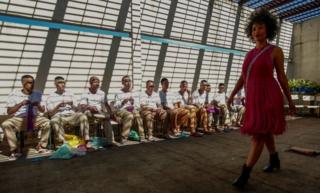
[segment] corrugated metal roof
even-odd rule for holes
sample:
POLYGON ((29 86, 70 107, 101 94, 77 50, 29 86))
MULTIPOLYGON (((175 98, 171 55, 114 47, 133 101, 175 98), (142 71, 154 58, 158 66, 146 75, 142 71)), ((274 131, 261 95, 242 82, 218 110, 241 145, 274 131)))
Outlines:
POLYGON ((233 0, 233 1, 243 5, 254 9, 261 8, 266 8, 276 15, 281 19, 294 23, 305 21, 315 17, 320 16, 320 0, 233 0))

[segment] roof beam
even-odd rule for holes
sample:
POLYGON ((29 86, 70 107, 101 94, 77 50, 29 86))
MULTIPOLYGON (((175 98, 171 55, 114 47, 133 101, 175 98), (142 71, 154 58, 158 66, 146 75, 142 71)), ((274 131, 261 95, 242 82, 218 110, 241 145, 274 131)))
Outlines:
POLYGON ((320 1, 314 1, 309 3, 308 3, 298 7, 294 9, 289 10, 285 12, 279 14, 278 16, 282 19, 287 18, 291 16, 299 14, 304 12, 310 10, 317 8, 320 6, 320 1))
POLYGON ((314 17, 320 16, 320 8, 316 9, 315 9, 304 12, 300 14, 295 15, 287 18, 285 19, 291 22, 295 22, 300 21, 298 22, 310 19, 314 17))
POLYGON ((276 0, 272 1, 261 6, 261 8, 265 8, 266 9, 271 10, 275 8, 279 7, 285 4, 292 2, 294 0, 276 0))
POLYGON ((239 3, 238 3, 240 6, 248 2, 250 0, 239 0, 239 3))

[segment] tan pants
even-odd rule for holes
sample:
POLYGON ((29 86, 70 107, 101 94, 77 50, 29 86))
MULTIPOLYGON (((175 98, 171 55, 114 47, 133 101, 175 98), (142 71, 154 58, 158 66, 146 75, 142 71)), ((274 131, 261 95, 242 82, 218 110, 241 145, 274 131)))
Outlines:
POLYGON ((180 130, 180 126, 183 125, 188 125, 189 120, 190 118, 189 114, 189 110, 182 108, 174 108, 176 109, 171 109, 167 110, 168 116, 170 118, 166 121, 169 121, 170 129, 171 129, 173 133, 180 130))
POLYGON ((189 111, 189 119, 188 128, 192 133, 196 131, 197 125, 197 108, 193 105, 188 105, 184 106, 184 110, 185 109, 189 111))
POLYGON ((134 117, 133 124, 133 128, 135 128, 139 134, 140 138, 144 138, 145 136, 143 125, 143 121, 141 117, 139 112, 137 111, 136 111, 132 112, 132 113, 134 117))
POLYGON ((127 139, 129 135, 129 133, 133 123, 134 115, 130 112, 126 110, 117 110, 115 113, 116 116, 120 118, 121 118, 122 128, 121 137, 125 139, 127 139))
POLYGON ((112 144, 114 141, 114 135, 112 126, 110 122, 110 114, 106 112, 103 112, 95 114, 92 113, 88 110, 87 109, 84 113, 87 117, 89 122, 89 126, 91 124, 99 123, 103 126, 103 130, 104 130, 107 142, 107 143, 112 144))
POLYGON ((236 125, 236 126, 241 125, 245 111, 245 107, 241 105, 235 105, 234 107, 233 105, 231 112, 230 111, 231 122, 236 125))
POLYGON ((206 132, 208 129, 208 116, 206 108, 202 107, 201 107, 197 108, 197 110, 196 114, 197 114, 198 125, 202 127, 206 132))
POLYGON ((213 125, 216 127, 218 123, 219 120, 219 125, 222 126, 224 126, 226 123, 226 121, 228 110, 226 106, 227 105, 222 105, 218 107, 219 109, 219 113, 217 113, 213 114, 214 121, 213 125))
MULTIPOLYGON (((3 128, 8 141, 8 143, 10 147, 10 151, 13 151, 17 149, 17 143, 16 132, 23 131, 26 127, 26 118, 17 117, 13 117, 8 119, 2 123, 2 128, 3 128)), ((37 129, 41 130, 41 136, 39 144, 43 147, 47 147, 48 140, 50 133, 50 123, 48 119, 44 117, 38 116, 37 115, 34 121, 34 124, 37 129)))
POLYGON ((165 110, 161 109, 160 108, 159 112, 154 112, 150 110, 146 110, 146 109, 141 111, 141 115, 145 126, 147 129, 147 136, 148 138, 152 137, 155 129, 156 129, 155 133, 157 134, 161 134, 162 135, 166 133, 168 128, 164 128, 165 122, 166 116, 167 118, 167 113, 165 110), (157 128, 154 128, 154 122, 155 124, 157 128))
POLYGON ((58 139, 60 142, 64 142, 64 132, 65 134, 64 128, 66 125, 70 125, 71 127, 80 126, 81 137, 83 137, 85 141, 90 139, 89 132, 89 124, 87 116, 85 114, 78 112, 74 113, 65 115, 54 115, 51 119, 50 123, 56 134, 58 139))

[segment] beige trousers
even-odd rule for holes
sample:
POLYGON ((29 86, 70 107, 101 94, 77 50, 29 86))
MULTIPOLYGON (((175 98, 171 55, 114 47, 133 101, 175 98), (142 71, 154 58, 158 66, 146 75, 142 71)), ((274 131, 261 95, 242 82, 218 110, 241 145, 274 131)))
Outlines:
POLYGON ((77 112, 75 113, 63 115, 54 115, 51 119, 50 123, 56 134, 58 139, 60 142, 64 142, 64 132, 65 134, 64 128, 66 125, 70 125, 71 127, 80 126, 81 137, 83 137, 85 141, 90 139, 89 132, 89 124, 88 119, 86 115, 80 112, 77 112))
MULTIPOLYGON (((166 117, 167 117, 167 113, 165 110, 161 109, 160 108, 159 112, 155 112, 148 109, 146 109, 141 111, 141 115, 145 126, 147 128, 147 132, 148 138, 152 137, 155 128, 154 127, 154 122, 157 128, 157 129, 156 134, 160 133, 163 134, 165 133, 164 129, 164 125, 166 117)), ((167 129, 166 127, 165 129, 167 129)))
MULTIPOLYGON (((17 143, 16 132, 23 131, 26 127, 26 118, 16 117, 12 117, 3 122, 1 126, 4 130, 5 134, 7 138, 10 149, 10 151, 13 151, 17 149, 17 143)), ((41 135, 39 144, 43 147, 47 147, 48 140, 50 133, 50 123, 48 119, 44 117, 40 117, 39 115, 35 117, 34 124, 37 129, 41 130, 41 135)))
POLYGON ((189 119, 190 121, 189 110, 182 108, 177 108, 168 110, 167 111, 169 119, 166 120, 169 121, 170 129, 173 131, 171 132, 179 131, 182 124, 183 125, 188 125, 189 119))
POLYGON ((185 109, 189 111, 189 119, 188 128, 191 132, 195 132, 197 127, 197 108, 193 105, 188 105, 184 106, 184 110, 185 109))
POLYGON ((87 116, 89 123, 89 125, 97 122, 101 124, 103 126, 103 130, 104 130, 107 142, 107 143, 112 144, 114 141, 114 135, 112 126, 110 122, 110 114, 106 112, 103 112, 94 114, 92 113, 88 110, 87 110, 83 113, 87 116))
POLYGON ((143 124, 143 121, 140 115, 140 112, 136 111, 133 111, 132 113, 134 117, 133 124, 133 128, 135 128, 139 134, 140 138, 144 138, 145 136, 143 124))
POLYGON ((197 113, 196 113, 197 115, 198 125, 202 127, 206 132, 208 129, 208 116, 207 111, 205 107, 201 107, 197 108, 197 113))
POLYGON ((125 139, 127 139, 129 135, 130 130, 132 126, 134 117, 133 113, 132 113, 128 111, 123 109, 115 111, 115 115, 120 118, 121 118, 122 129, 121 133, 121 137, 125 139))

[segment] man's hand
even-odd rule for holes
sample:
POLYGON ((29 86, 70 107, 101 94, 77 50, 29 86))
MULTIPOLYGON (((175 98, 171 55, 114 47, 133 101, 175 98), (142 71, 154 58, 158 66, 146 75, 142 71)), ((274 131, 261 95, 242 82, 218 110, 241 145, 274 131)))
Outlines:
POLYGON ((231 110, 231 106, 233 103, 233 97, 229 97, 227 101, 227 105, 226 103, 227 107, 227 108, 230 112, 231 110))
POLYGON ((291 100, 291 102, 289 102, 289 115, 294 116, 296 112, 296 109, 294 104, 291 100))
POLYGON ((73 101, 68 101, 64 102, 66 104, 64 105, 68 105, 72 106, 73 105, 73 101))
POLYGON ((34 106, 39 107, 40 106, 40 102, 38 101, 34 101, 36 102, 32 102, 31 105, 34 106))
POLYGON ((156 108, 155 111, 158 115, 161 111, 161 108, 156 108))
POLYGON ((134 104, 134 98, 132 97, 130 97, 129 100, 131 104, 134 104))
POLYGON ((87 110, 88 110, 93 113, 98 113, 98 109, 94 106, 87 106, 87 110))
POLYGON ((125 105, 129 100, 130 99, 125 99, 122 101, 122 105, 125 105))
POLYGON ((23 100, 21 103, 22 106, 30 104, 32 102, 29 100, 23 100))
POLYGON ((56 106, 61 107, 65 107, 66 105, 66 103, 62 102, 61 102, 56 106))
POLYGON ((110 119, 116 121, 117 121, 115 114, 112 112, 108 113, 110 114, 110 119))

